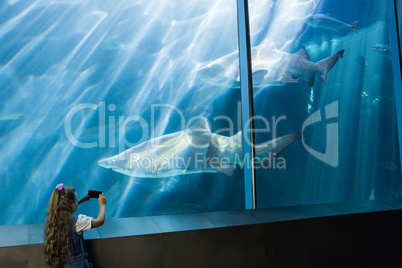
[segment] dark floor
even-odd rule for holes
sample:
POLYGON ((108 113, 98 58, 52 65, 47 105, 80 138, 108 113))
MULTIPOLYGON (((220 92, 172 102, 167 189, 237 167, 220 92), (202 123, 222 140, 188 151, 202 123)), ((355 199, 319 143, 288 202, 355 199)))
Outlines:
MULTIPOLYGON (((109 220, 104 226, 87 233, 87 245, 94 267, 402 267, 402 200, 372 201, 265 209, 250 211, 224 212, 118 219, 109 220)), ((45 267, 42 262, 41 225, 0 226, 0 267, 45 267), (8 238, 14 236, 14 241, 8 238)))

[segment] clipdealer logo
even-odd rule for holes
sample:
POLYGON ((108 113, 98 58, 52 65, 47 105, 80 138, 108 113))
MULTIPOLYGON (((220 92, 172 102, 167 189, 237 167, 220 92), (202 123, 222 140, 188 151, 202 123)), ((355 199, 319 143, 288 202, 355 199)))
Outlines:
MULTIPOLYGON (((109 131, 108 146, 113 148, 117 145, 119 148, 119 153, 125 151, 127 147, 132 147, 151 138, 152 141, 156 121, 154 117, 155 109, 162 107, 177 112, 180 117, 181 129, 189 128, 198 117, 194 117, 185 124, 185 117, 181 110, 172 105, 164 104, 152 105, 151 110, 151 123, 150 127, 145 119, 138 115, 130 116, 126 118, 122 116, 116 117, 112 115, 107 117, 106 110, 112 112, 117 108, 113 103, 107 106, 102 101, 99 105, 87 103, 77 105, 71 109, 66 116, 64 125, 66 135, 71 144, 80 148, 92 148, 97 147, 102 148, 106 148, 106 131, 109 131), (99 119, 98 140, 90 142, 81 142, 74 136, 72 128, 72 120, 75 114, 81 110, 99 110, 99 119), (133 144, 126 139, 126 126, 132 122, 138 122, 141 126, 141 140, 133 144), (118 146, 116 143, 116 128, 118 133, 118 146), (108 123, 106 128, 106 118, 108 123), (151 132, 148 128, 151 127, 151 132)), ((302 143, 307 152, 320 161, 333 167, 337 167, 339 163, 339 145, 338 122, 334 122, 334 119, 338 118, 339 113, 338 108, 338 100, 327 105, 322 109, 317 111, 312 114, 304 121, 301 132, 305 132, 306 128, 320 123, 326 123, 326 136, 325 152, 321 152, 308 145, 305 140, 305 135, 302 135, 302 143), (327 120, 333 121, 327 124, 327 120)), ((286 120, 286 116, 280 116, 279 118, 273 117, 271 123, 264 117, 255 117, 254 120, 261 120, 265 124, 265 128, 254 130, 257 132, 272 132, 273 137, 276 138, 278 123, 283 120, 286 120)), ((167 144, 152 144, 153 148, 163 148, 176 145, 184 138, 186 139, 186 144, 198 148, 198 145, 193 143, 191 139, 187 139, 186 135, 177 137, 167 144)), ((234 136, 234 124, 229 117, 223 116, 218 116, 212 120, 226 120, 229 124, 230 128, 221 129, 215 132, 218 133, 225 131, 230 131, 230 136, 234 136)), ((85 128, 84 122, 80 122, 77 130, 81 130, 85 128)), ((224 147, 229 145, 224 142, 224 147)), ((245 142, 250 143, 246 138, 245 142)))
MULTIPOLYGON (((326 140, 325 153, 320 152, 312 148, 306 144, 304 134, 302 137, 302 141, 303 145, 308 152, 313 156, 319 160, 333 167, 337 167, 339 163, 339 140, 338 122, 332 123, 326 123, 326 140)), ((329 104, 324 107, 325 113, 325 119, 327 120, 335 118, 338 118, 339 115, 338 106, 339 108, 338 101, 336 101, 329 104)), ((324 121, 322 119, 321 110, 318 110, 307 118, 303 124, 302 131, 307 127, 324 121)))

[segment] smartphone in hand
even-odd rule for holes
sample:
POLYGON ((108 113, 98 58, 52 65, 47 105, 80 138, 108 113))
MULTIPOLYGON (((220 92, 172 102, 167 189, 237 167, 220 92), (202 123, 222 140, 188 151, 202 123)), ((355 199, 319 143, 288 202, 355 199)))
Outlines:
POLYGON ((91 198, 99 198, 99 194, 103 194, 102 193, 101 191, 90 190, 89 189, 88 194, 91 198))

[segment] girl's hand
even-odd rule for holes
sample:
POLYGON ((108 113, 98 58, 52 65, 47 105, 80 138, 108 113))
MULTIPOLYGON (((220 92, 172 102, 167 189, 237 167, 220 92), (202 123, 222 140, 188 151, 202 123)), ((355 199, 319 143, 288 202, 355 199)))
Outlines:
POLYGON ((99 195, 99 200, 98 198, 99 205, 105 205, 107 203, 107 199, 104 197, 104 193, 100 194, 99 195))

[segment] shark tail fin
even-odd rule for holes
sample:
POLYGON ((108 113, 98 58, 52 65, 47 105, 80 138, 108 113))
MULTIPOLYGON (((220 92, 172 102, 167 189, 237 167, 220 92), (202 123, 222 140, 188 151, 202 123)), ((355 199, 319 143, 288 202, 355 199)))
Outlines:
POLYGON ((305 131, 301 131, 301 132, 294 133, 293 135, 295 139, 299 138, 299 139, 303 136, 304 132, 305 131))
POLYGON ((289 146, 297 139, 301 138, 304 132, 299 132, 297 133, 289 134, 272 140, 261 144, 256 145, 255 148, 256 157, 263 158, 261 157, 266 157, 268 156, 272 161, 271 156, 275 157, 277 155, 282 151, 289 146))
POLYGON ((297 139, 300 139, 304 133, 304 131, 300 131, 302 132, 299 132, 291 134, 284 136, 283 135, 284 141, 284 142, 280 147, 279 145, 277 149, 273 154, 274 157, 289 146, 297 139))
POLYGON ((318 65, 322 67, 323 71, 321 75, 320 76, 325 84, 326 84, 326 80, 328 72, 330 71, 337 62, 338 60, 338 58, 343 58, 343 56, 344 50, 340 50, 335 54, 331 56, 317 62, 318 65))
POLYGON ((356 20, 356 21, 352 23, 352 29, 357 35, 358 33, 356 29, 356 25, 359 21, 360 20, 356 20))

